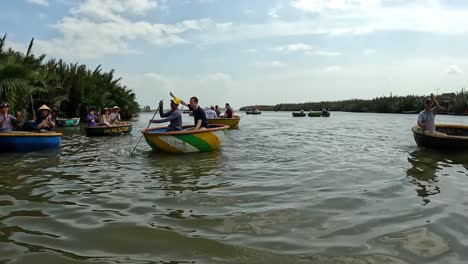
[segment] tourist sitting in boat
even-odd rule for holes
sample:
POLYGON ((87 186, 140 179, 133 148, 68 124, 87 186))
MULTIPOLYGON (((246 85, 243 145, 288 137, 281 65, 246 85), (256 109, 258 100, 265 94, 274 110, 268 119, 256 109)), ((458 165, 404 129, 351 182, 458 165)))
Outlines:
POLYGON ((52 116, 51 109, 44 104, 37 110, 40 112, 35 121, 35 125, 36 129, 40 132, 49 132, 56 126, 55 121, 55 120, 52 116))
POLYGON ((89 110, 89 112, 86 117, 87 125, 88 126, 96 126, 98 118, 96 114, 96 107, 90 107, 89 110))
POLYGON ((221 117, 221 112, 218 105, 216 105, 215 108, 215 110, 217 117, 221 117))
MULTIPOLYGON (((179 100, 181 104, 188 107, 193 113, 194 119, 194 128, 191 129, 194 130, 204 129, 208 128, 208 124, 205 111, 198 105, 198 98, 194 96, 190 98, 189 104, 188 104, 182 100, 179 100)), ((170 93, 171 97, 175 98, 177 96, 174 96, 172 92, 170 93)))
POLYGON ((104 108, 103 113, 101 119, 101 125, 107 126, 111 126, 110 112, 109 108, 104 108))
POLYGON ((16 117, 14 117, 10 114, 8 114, 9 106, 7 103, 2 103, 0 106, 0 133, 3 132, 12 132, 14 129, 15 125, 19 123, 21 118, 21 114, 18 112, 16 113, 16 117))
POLYGON ((121 120, 120 113, 119 114, 120 108, 118 106, 114 106, 110 115, 110 122, 112 125, 117 124, 119 124, 121 120))
POLYGON ((440 106, 438 102, 433 94, 431 94, 431 98, 426 98, 424 106, 424 110, 420 112, 418 118, 417 123, 420 128, 424 131, 432 132, 436 131, 435 126, 435 118, 436 112, 440 110, 440 106))
POLYGON ((213 119, 217 118, 217 114, 216 114, 214 106, 211 106, 210 109, 205 110, 206 116, 209 119, 213 119))
POLYGON ((232 109, 229 104, 230 103, 226 103, 225 106, 226 110, 223 117, 226 118, 233 118, 233 114, 234 114, 232 109))
POLYGON ((161 118, 163 118, 158 120, 154 119, 150 119, 150 123, 159 123, 170 122, 170 123, 166 131, 168 132, 173 131, 178 131, 182 130, 182 114, 178 107, 180 103, 180 99, 176 97, 174 97, 171 101, 171 105, 170 103, 171 110, 165 113, 163 111, 163 101, 160 101, 159 106, 159 112, 161 118))

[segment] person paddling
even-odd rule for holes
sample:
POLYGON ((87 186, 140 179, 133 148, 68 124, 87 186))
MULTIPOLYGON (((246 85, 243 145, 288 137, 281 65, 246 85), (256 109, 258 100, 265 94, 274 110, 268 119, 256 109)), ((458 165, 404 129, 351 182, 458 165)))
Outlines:
MULTIPOLYGON (((188 107, 193 113, 194 119, 194 126, 193 130, 205 129, 208 128, 208 123, 207 118, 205 112, 198 104, 198 98, 194 96, 190 98, 189 104, 188 104, 182 100, 179 100, 181 104, 188 107)), ((171 97, 176 98, 176 96, 174 96, 172 92, 170 93, 171 97)))
POLYGON ((230 105, 228 104, 230 103, 226 103, 225 106, 226 110, 224 114, 224 118, 233 118, 233 114, 234 114, 232 109, 230 105))
POLYGON ((438 102, 433 94, 431 94, 431 98, 426 98, 424 106, 424 110, 420 112, 418 118, 417 122, 418 126, 420 126, 423 131, 434 132, 436 131, 435 124, 435 118, 436 112, 440 111, 440 106, 438 102))
POLYGON ((10 114, 8 114, 9 106, 7 103, 4 103, 0 104, 0 133, 3 132, 13 132, 14 128, 15 125, 19 123, 21 118, 21 114, 18 112, 16 113, 16 117, 14 117, 10 114))
POLYGON ((163 118, 158 120, 154 119, 150 119, 150 123, 159 123, 170 122, 170 123, 166 131, 167 132, 174 131, 178 131, 182 130, 182 114, 178 107, 180 103, 180 99, 176 97, 174 97, 171 101, 171 110, 165 113, 163 111, 163 103, 162 99, 159 103, 159 112, 161 118, 163 118))

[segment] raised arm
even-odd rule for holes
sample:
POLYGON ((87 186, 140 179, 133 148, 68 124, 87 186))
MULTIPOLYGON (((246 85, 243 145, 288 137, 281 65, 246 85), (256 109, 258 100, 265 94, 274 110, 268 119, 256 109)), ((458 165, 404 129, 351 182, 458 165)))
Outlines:
POLYGON ((434 94, 431 94, 431 97, 433 105, 435 105, 434 107, 436 112, 438 112, 440 110, 440 106, 434 94))
MULTIPOLYGON (((188 104, 186 102, 179 98, 181 104, 188 107, 188 104)), ((177 97, 171 92, 170 91, 170 96, 173 98, 177 97)))

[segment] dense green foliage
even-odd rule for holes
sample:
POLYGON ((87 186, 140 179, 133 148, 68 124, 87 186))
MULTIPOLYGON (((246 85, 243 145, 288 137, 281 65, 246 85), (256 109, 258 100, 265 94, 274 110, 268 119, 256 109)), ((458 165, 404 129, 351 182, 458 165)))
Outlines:
POLYGON ((6 35, 0 38, 0 102, 9 102, 11 112, 21 111, 26 118, 32 118, 33 109, 39 108, 42 104, 46 104, 57 111, 58 116, 73 117, 79 116, 84 117, 88 107, 95 106, 100 109, 117 105, 121 108, 121 116, 125 119, 130 118, 133 113, 137 113, 139 109, 134 93, 125 86, 120 83, 120 78, 114 78, 114 71, 103 72, 100 66, 93 70, 88 69, 85 65, 69 64, 61 60, 52 59, 45 61, 46 55, 35 56, 31 52, 33 44, 32 40, 26 54, 10 49, 5 48, 6 35))
MULTIPOLYGON (((323 108, 334 111, 361 112, 390 113, 400 113, 410 111, 422 110, 425 97, 421 96, 410 95, 408 96, 401 96, 379 97, 369 100, 354 99, 341 101, 331 101, 313 102, 297 104, 279 104, 272 106, 263 105, 259 108, 264 111, 294 111, 307 110, 318 111, 323 109, 323 108)), ((442 112, 457 113, 462 113, 468 111, 468 93, 462 91, 458 93, 444 94, 437 97, 442 107, 442 112)), ((239 110, 244 111, 251 108, 250 105, 239 110)))

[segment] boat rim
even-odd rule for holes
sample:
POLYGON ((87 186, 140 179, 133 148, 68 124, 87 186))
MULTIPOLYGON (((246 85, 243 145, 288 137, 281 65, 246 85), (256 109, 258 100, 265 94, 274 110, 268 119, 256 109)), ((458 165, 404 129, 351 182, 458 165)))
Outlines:
POLYGON ((15 131, 13 132, 4 132, 0 133, 0 137, 53 137, 61 136, 63 135, 62 133, 54 132, 40 132, 20 131, 15 131))
POLYGON ((222 118, 224 117, 213 118, 207 119, 208 121, 213 120, 240 120, 240 116, 235 115, 231 118, 222 118))
MULTIPOLYGON (((428 133, 422 131, 419 126, 413 126, 412 129, 413 133, 430 137, 438 138, 443 139, 452 139, 467 140, 468 142, 468 136, 460 136, 448 135, 428 133)), ((446 124, 437 124, 436 127, 445 128, 457 128, 464 129, 468 130, 468 126, 466 125, 446 124)))
POLYGON ((132 124, 124 124, 122 125, 105 126, 87 126, 84 128, 89 129, 97 129, 110 128, 114 128, 125 127, 132 126, 132 124))
MULTIPOLYGON (((214 127, 201 130, 188 130, 164 132, 160 132, 148 133, 151 131, 167 128, 168 128, 168 126, 162 127, 155 127, 150 129, 146 129, 139 131, 145 135, 179 135, 196 134, 208 132, 221 131, 219 130, 229 129, 229 125, 219 124, 213 124, 209 126, 214 126, 214 127)), ((181 127, 183 128, 187 128, 194 127, 193 125, 185 125, 181 127)))

